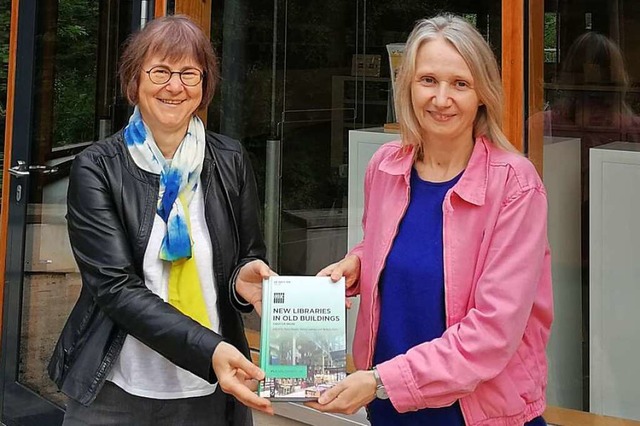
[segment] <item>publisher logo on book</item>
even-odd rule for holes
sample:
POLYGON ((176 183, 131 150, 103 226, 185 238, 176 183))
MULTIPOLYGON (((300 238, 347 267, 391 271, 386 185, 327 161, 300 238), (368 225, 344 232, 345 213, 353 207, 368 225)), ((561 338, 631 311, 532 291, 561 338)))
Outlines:
POLYGON ((276 304, 276 303, 279 304, 285 303, 285 293, 283 292, 275 292, 274 294, 274 298, 273 303, 276 304))

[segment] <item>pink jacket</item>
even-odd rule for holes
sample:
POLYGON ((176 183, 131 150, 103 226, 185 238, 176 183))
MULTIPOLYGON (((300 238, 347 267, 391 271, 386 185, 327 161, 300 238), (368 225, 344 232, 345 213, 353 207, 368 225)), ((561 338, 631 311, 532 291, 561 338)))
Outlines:
MULTIPOLYGON (((443 205, 443 233, 446 317, 447 328, 442 337, 416 346, 407 352, 379 365, 378 370, 393 405, 400 413, 424 408, 448 406, 459 400, 466 423, 471 426, 519 426, 543 413, 546 404, 547 362, 545 353, 553 317, 550 254, 547 238, 547 202, 545 189, 533 165, 524 157, 499 149, 485 138, 478 138, 468 165, 459 181, 446 195, 443 205)), ((361 295, 353 348, 355 365, 359 370, 371 367, 380 314, 378 281, 401 219, 409 203, 409 180, 413 161, 412 152, 403 151, 398 141, 383 145, 375 154, 368 166, 365 179, 364 238, 351 252, 361 259, 361 278, 350 291, 350 295, 361 295)))

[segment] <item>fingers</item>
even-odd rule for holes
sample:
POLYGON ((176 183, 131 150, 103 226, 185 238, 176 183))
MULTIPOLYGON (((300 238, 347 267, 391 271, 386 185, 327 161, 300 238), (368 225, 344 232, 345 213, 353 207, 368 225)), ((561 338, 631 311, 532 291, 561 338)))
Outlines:
POLYGON ((327 266, 320 271, 318 272, 316 276, 330 276, 333 270, 338 264, 338 262, 334 263, 333 263, 327 266))
POLYGON ((325 405, 329 403, 338 397, 338 395, 344 391, 345 387, 342 382, 339 383, 323 392, 318 399, 319 404, 325 405))
POLYGON ((255 392, 258 390, 259 386, 259 381, 252 379, 248 380, 244 380, 244 385, 253 392, 255 392))
POLYGON ((255 271, 256 269, 258 274, 262 279, 267 278, 272 275, 271 274, 271 269, 264 262, 260 260, 256 260, 256 266, 255 271))
POLYGON ((264 379, 265 375, 263 371, 257 366, 243 356, 239 356, 230 363, 232 367, 237 368, 242 375, 243 380, 248 378, 253 379, 260 381, 264 379))
POLYGON ((341 279, 344 275, 344 268, 342 265, 338 264, 333 270, 330 275, 332 280, 332 281, 336 282, 341 279))
POLYGON ((220 384, 224 392, 231 394, 237 398, 240 402, 249 407, 269 414, 273 414, 273 408, 270 401, 257 395, 235 377, 232 379, 224 382, 220 381, 220 384))
POLYGON ((253 274, 258 276, 263 279, 267 278, 270 276, 277 276, 278 274, 271 269, 266 263, 261 260, 257 259, 252 261, 247 264, 250 267, 253 274))
POLYGON ((220 342, 216 348, 212 357, 213 368, 218 378, 219 383, 223 391, 236 397, 240 402, 249 407, 269 414, 273 414, 273 409, 269 401, 256 395, 246 383, 251 379, 261 380, 265 377, 263 371, 248 360, 234 347, 225 342, 220 342))
POLYGON ((333 282, 336 282, 342 278, 344 274, 344 269, 343 261, 331 264, 324 268, 319 272, 318 272, 317 276, 330 276, 333 282))
POLYGON ((358 410, 353 408, 351 402, 346 398, 341 398, 341 394, 345 391, 345 387, 339 387, 337 385, 332 388, 324 392, 320 397, 317 402, 312 401, 304 404, 321 412, 330 412, 347 414, 351 414, 358 410))
POLYGON ((345 306, 347 309, 351 309, 352 305, 352 300, 351 302, 350 298, 346 297, 345 300, 345 306))

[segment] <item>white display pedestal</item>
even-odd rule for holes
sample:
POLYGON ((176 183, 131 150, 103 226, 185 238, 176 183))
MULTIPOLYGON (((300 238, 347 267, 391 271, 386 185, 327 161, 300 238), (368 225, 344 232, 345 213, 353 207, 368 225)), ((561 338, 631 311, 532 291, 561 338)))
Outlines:
POLYGON ((543 156, 543 179, 548 198, 548 235, 551 251, 554 304, 554 319, 551 336, 547 350, 549 369, 547 395, 547 404, 567 408, 583 410, 582 331, 582 282, 581 237, 581 191, 580 138, 545 137, 543 156))
POLYGON ((595 413, 631 419, 640 420, 640 370, 637 365, 640 347, 640 244, 640 144, 616 142, 590 149, 590 406, 590 410, 595 413))
MULTIPOLYGON (((382 127, 349 131, 349 163, 348 186, 348 209, 347 230, 348 240, 347 245, 349 251, 362 240, 363 233, 361 223, 364 205, 364 178, 368 162, 379 147, 384 143, 399 139, 399 133, 386 133, 382 127)), ((351 354, 357 314, 359 306, 359 298, 352 298, 353 305, 347 314, 347 350, 351 354)))

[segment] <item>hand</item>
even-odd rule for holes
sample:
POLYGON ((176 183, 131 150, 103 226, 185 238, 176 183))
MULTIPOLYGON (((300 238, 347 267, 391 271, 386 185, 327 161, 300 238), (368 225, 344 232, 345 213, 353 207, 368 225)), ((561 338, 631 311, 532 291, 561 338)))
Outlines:
POLYGON ((317 402, 308 402, 304 404, 321 412, 330 412, 346 414, 354 414, 361 408, 375 399, 375 395, 377 384, 372 371, 368 371, 360 370, 350 375, 345 379, 323 393, 320 397, 317 402))
MULTIPOLYGON (((341 277, 345 276, 345 285, 347 290, 354 285, 360 277, 361 263, 359 257, 354 255, 349 255, 340 261, 329 265, 322 269, 316 276, 330 276, 334 282, 338 281, 341 277)), ((347 308, 351 308, 352 302, 347 299, 345 303, 347 308)))
POLYGON ((235 283, 237 294, 254 306, 257 313, 261 316, 262 304, 262 280, 268 277, 278 275, 272 270, 262 260, 253 260, 243 266, 240 270, 235 283))
POLYGON ((212 357, 212 367, 218 379, 218 383, 224 392, 232 395, 237 398, 240 402, 246 406, 269 414, 274 414, 273 409, 269 400, 260 397, 254 392, 257 384, 256 380, 260 380, 264 379, 264 374, 262 370, 245 358, 240 351, 233 346, 225 342, 222 342, 217 345, 212 357))

